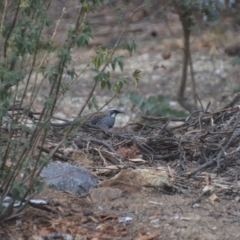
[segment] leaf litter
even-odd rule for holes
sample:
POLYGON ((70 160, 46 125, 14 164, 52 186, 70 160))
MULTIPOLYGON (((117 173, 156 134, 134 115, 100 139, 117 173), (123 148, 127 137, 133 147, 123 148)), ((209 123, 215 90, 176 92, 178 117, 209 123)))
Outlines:
MULTIPOLYGON (((201 201, 208 199, 213 205, 225 199, 237 201, 239 186, 239 164, 240 150, 239 146, 240 138, 240 109, 238 105, 240 98, 240 93, 227 106, 210 114, 206 108, 191 114, 186 118, 150 117, 143 117, 148 123, 142 124, 142 128, 138 130, 127 126, 117 130, 113 130, 102 133, 101 129, 94 128, 80 129, 76 136, 69 138, 69 142, 68 155, 65 155, 64 148, 60 148, 53 160, 65 160, 81 166, 81 159, 75 156, 85 156, 86 168, 90 169, 101 181, 100 185, 104 191, 110 186, 113 190, 108 197, 105 192, 99 192, 100 199, 95 195, 93 204, 100 204, 111 201, 116 198, 121 198, 129 194, 148 192, 145 187, 150 187, 164 194, 191 196, 192 200, 188 204, 194 207, 198 205, 196 209, 201 208, 201 201), (159 175, 165 176, 165 185, 155 184, 159 175), (145 179, 147 175, 151 175, 151 181, 145 179), (121 189, 115 196, 114 189, 121 189), (178 121, 179 125, 171 125, 171 123, 178 121), (69 157, 74 155, 77 159, 69 157), (166 178, 169 183, 166 185, 166 178)), ((91 239, 97 239, 124 236, 130 231, 124 226, 123 228, 117 220, 127 218, 135 220, 131 214, 122 215, 104 212, 106 206, 91 210, 93 202, 89 195, 78 197, 71 193, 54 193, 65 197, 59 196, 59 202, 49 204, 54 211, 47 213, 40 209, 31 209, 31 214, 17 227, 24 232, 29 231, 44 236, 49 236, 54 232, 59 233, 68 233, 73 236, 82 235, 87 236, 91 239), (96 223, 101 223, 96 228, 92 228, 96 223), (91 224, 91 232, 87 225, 91 224), (78 211, 80 198, 81 206, 78 211), (59 219, 55 217, 57 211, 59 219)), ((50 149, 60 141, 61 131, 56 135, 51 135, 43 148, 50 149)), ((160 235, 153 232, 143 236, 140 232, 136 239, 153 239, 160 235)), ((234 221, 240 221, 240 215, 233 211, 234 221)), ((3 225, 10 231, 14 229, 13 225, 3 225)), ((148 200, 148 204, 160 202, 155 200, 148 200)), ((193 219, 186 216, 182 216, 178 219, 193 219)), ((159 207, 163 204, 151 204, 159 207)), ((156 227, 158 221, 154 221, 156 227)), ((127 220, 124 224, 130 224, 127 220)), ((30 213, 28 208, 26 213, 30 213)), ((1 233, 6 232, 1 229, 1 233)))

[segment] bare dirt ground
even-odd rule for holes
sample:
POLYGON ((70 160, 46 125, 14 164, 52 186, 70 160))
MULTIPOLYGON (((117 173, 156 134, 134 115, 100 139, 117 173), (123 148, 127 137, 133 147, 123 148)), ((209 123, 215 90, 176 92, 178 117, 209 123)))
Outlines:
MULTIPOLYGON (((59 233, 70 234, 76 239, 136 239, 140 240, 161 239, 205 239, 209 240, 240 239, 240 208, 238 195, 239 189, 234 193, 219 194, 219 201, 211 201, 207 195, 203 197, 198 208, 194 208, 192 204, 202 192, 203 182, 200 187, 188 194, 177 192, 170 195, 156 189, 144 188, 134 192, 125 192, 121 198, 97 203, 91 202, 86 198, 50 189, 46 187, 39 197, 49 200, 50 205, 46 211, 29 207, 21 217, 2 224, 0 231, 0 239, 65 239, 60 236, 56 238, 46 238, 52 233, 59 233), (132 217, 131 221, 122 223, 118 222, 118 217, 127 217, 132 217)), ((182 50, 181 29, 176 14, 169 18, 171 30, 166 26, 166 22, 158 21, 156 17, 151 21, 148 12, 141 12, 131 26, 138 45, 137 53, 126 60, 125 73, 131 73, 133 69, 138 68, 142 70, 142 77, 137 92, 144 94, 164 94, 172 99, 174 107, 179 106, 174 100, 181 71, 181 56, 182 50), (172 55, 169 59, 164 59, 162 55, 167 52, 172 55)), ((193 45, 193 60, 196 73, 196 81, 199 95, 205 105, 211 100, 213 109, 226 104, 235 94, 239 86, 239 68, 232 66, 229 58, 224 52, 224 48, 217 48, 215 38, 209 32, 205 32, 200 35, 196 35, 193 45)), ((91 85, 92 73, 88 73, 75 84, 70 93, 60 107, 64 116, 70 117, 76 114, 91 85)), ((109 31, 107 25, 96 33, 96 37, 92 44, 93 48, 97 45, 107 41, 111 45, 117 36, 109 34, 101 36, 101 32, 109 31)), ((103 98, 106 94, 97 89, 96 94, 98 101, 104 103, 107 98, 103 98)), ((89 49, 81 52, 83 57, 90 56, 93 50, 89 49)), ((187 89, 187 94, 191 99, 191 83, 187 89)), ((237 36, 235 32, 227 33, 231 36, 237 36)), ((126 109, 127 114, 131 115, 131 109, 126 109)), ((106 15, 103 8, 99 14, 106 15)), ((83 68, 80 60, 78 67, 83 68)), ((134 91, 134 83, 130 86, 134 91)), ((75 57, 81 53, 75 52, 75 57)), ((119 103, 117 98, 114 105, 119 103)), ((94 167, 94 161, 90 162, 94 167)))
POLYGON ((73 239, 197 239, 217 239, 239 239, 239 203, 232 199, 222 199, 218 202, 212 203, 207 197, 202 200, 200 208, 195 209, 190 205, 196 196, 186 196, 179 194, 167 195, 156 190, 145 190, 137 193, 129 194, 124 194, 121 198, 96 204, 88 203, 83 199, 72 195, 72 194, 47 189, 40 195, 45 198, 52 201, 51 209, 57 211, 52 213, 31 208, 27 209, 24 215, 17 220, 10 221, 2 225, 1 234, 1 239, 49 239, 47 238, 37 238, 36 236, 49 237, 53 233, 62 233, 69 234, 76 237, 73 239), (132 217, 132 220, 126 223, 118 223, 118 217, 127 217, 132 217))

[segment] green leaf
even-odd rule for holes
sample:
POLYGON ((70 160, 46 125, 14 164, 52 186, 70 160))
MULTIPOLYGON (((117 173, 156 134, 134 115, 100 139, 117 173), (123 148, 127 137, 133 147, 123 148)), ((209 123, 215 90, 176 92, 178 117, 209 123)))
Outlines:
POLYGON ((101 89, 104 89, 106 85, 106 81, 101 81, 101 89))
POLYGON ((13 199, 14 200, 19 200, 23 197, 27 190, 26 185, 25 187, 22 183, 14 182, 11 190, 11 196, 13 199))
POLYGON ((95 96, 92 96, 92 97, 88 103, 88 107, 90 110, 93 106, 97 111, 98 109, 98 104, 95 96))
POLYGON ((109 91, 111 89, 111 85, 110 81, 106 81, 106 84, 109 91))
POLYGON ((73 78, 77 77, 77 73, 76 73, 74 68, 71 68, 73 69, 67 70, 67 75, 68 75, 72 78, 70 79, 75 79, 73 78))
POLYGON ((127 50, 129 53, 131 57, 132 55, 132 53, 136 51, 137 47, 137 46, 134 40, 131 38, 130 40, 122 45, 123 49, 127 50))
POLYGON ((123 62, 124 56, 115 56, 112 61, 111 64, 113 71, 115 71, 115 68, 117 64, 118 64, 118 65, 122 72, 123 72, 124 63, 123 62))
POLYGON ((98 69, 99 69, 102 64, 104 61, 104 56, 101 54, 99 54, 93 57, 92 58, 92 62, 95 68, 98 69))
POLYGON ((93 36, 92 35, 90 26, 88 22, 84 22, 81 28, 79 33, 76 37, 76 45, 79 47, 87 47, 89 44, 90 39, 93 39, 93 36))
POLYGON ((51 158, 50 159, 49 155, 44 155, 42 154, 40 158, 39 165, 41 166, 45 166, 49 163, 51 158))
POLYGON ((123 87, 125 83, 126 84, 128 82, 129 78, 127 77, 119 77, 116 81, 114 85, 114 91, 117 93, 119 93, 123 87))
POLYGON ((52 84, 57 80, 57 77, 59 77, 61 73, 59 71, 57 67, 58 66, 53 65, 55 66, 51 66, 50 68, 46 73, 45 77, 48 77, 49 83, 52 84))
POLYGON ((44 107, 47 109, 51 109, 53 105, 54 101, 55 100, 51 97, 46 96, 45 99, 44 103, 44 107))
POLYGON ((162 95, 145 97, 138 94, 132 93, 131 93, 126 96, 120 100, 121 104, 127 104, 130 100, 131 104, 132 102, 133 108, 137 108, 141 110, 142 114, 146 115, 161 116, 176 116, 183 117, 187 115, 184 111, 180 111, 175 109, 171 109, 169 105, 170 100, 166 97, 162 95))
POLYGON ((72 60, 71 53, 69 49, 64 46, 63 47, 59 47, 57 51, 57 57, 62 61, 67 62, 65 63, 70 63, 72 60))
POLYGON ((133 76, 133 77, 135 81, 135 88, 139 87, 138 86, 139 80, 141 77, 141 71, 137 69, 137 70, 134 71, 133 76))

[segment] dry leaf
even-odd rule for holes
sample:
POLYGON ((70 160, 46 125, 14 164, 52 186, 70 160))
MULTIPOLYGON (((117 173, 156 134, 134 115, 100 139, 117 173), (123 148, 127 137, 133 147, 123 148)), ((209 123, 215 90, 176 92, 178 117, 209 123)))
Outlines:
POLYGON ((218 196, 214 193, 209 197, 212 202, 214 202, 218 201, 219 203, 220 200, 218 196))
POLYGON ((114 219, 118 219, 118 216, 116 215, 100 215, 99 217, 101 221, 111 220, 114 219))
POLYGON ((7 160, 5 164, 7 167, 15 166, 17 164, 10 162, 12 161, 7 160))
POLYGON ((137 158, 137 154, 138 150, 137 146, 134 144, 130 146, 122 146, 118 148, 117 152, 122 156, 125 158, 132 159, 137 158))

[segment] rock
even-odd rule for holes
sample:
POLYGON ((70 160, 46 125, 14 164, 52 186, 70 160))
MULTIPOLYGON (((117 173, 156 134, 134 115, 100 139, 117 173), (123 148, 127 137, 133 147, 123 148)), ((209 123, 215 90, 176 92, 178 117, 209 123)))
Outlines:
POLYGON ((168 173, 165 171, 161 171, 153 169, 138 169, 134 170, 130 169, 124 169, 118 174, 112 178, 101 183, 100 186, 105 187, 113 187, 121 189, 124 192, 133 192, 140 191, 142 186, 143 187, 157 187, 166 188, 170 190, 171 189, 173 185, 172 180, 168 173))
POLYGON ((98 183, 96 178, 92 176, 88 170, 82 167, 74 166, 67 163, 56 162, 48 164, 43 170, 42 169, 41 176, 45 178, 48 185, 48 186, 56 188, 57 190, 66 191, 70 191, 78 195, 88 192, 90 188, 96 187, 97 183, 98 183))

